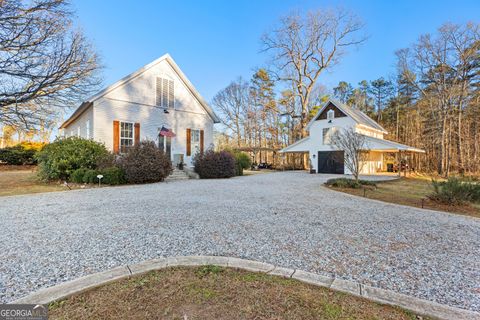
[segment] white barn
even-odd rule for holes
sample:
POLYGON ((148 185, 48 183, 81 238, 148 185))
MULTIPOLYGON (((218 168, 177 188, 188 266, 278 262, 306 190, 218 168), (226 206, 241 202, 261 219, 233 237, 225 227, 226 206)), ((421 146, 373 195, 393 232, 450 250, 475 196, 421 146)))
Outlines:
POLYGON ((79 107, 60 127, 60 131, 63 136, 78 136, 104 143, 107 148, 115 153, 125 152, 129 147, 145 139, 152 140, 169 155, 174 164, 182 162, 190 166, 193 155, 213 145, 213 125, 220 120, 169 55, 167 54, 143 67, 106 88, 82 103, 79 107))
POLYGON ((330 142, 330 137, 336 130, 352 128, 357 132, 365 136, 366 145, 368 152, 368 159, 362 167, 362 174, 373 174, 387 170, 385 160, 386 154, 391 154, 403 152, 425 153, 420 149, 384 139, 384 135, 388 133, 384 128, 361 111, 355 109, 333 100, 328 100, 318 111, 306 127, 309 136, 290 145, 280 151, 282 153, 308 153, 311 167, 317 173, 328 173, 351 174, 345 165, 344 154, 343 150, 336 149, 330 142))

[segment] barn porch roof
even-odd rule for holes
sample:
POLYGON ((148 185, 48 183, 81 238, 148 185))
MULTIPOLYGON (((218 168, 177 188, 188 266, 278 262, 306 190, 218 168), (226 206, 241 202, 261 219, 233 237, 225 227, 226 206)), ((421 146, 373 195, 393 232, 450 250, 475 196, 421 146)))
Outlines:
MULTIPOLYGON (((369 151, 387 152, 406 152, 425 153, 425 151, 421 149, 396 142, 388 140, 376 138, 369 136, 364 135, 366 144, 369 151)), ((286 147, 279 151, 281 153, 309 152, 312 147, 310 145, 311 141, 308 136, 286 147)), ((331 149, 334 150, 334 148, 331 149)))

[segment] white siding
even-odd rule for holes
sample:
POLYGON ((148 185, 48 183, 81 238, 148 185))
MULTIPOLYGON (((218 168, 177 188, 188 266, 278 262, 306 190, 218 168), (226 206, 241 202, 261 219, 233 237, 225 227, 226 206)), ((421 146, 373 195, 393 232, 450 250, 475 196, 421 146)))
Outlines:
POLYGON ((158 133, 162 126, 172 129, 176 136, 172 141, 172 149, 171 154, 185 154, 185 160, 188 165, 191 165, 191 157, 186 158, 186 130, 187 128, 204 130, 204 145, 206 150, 213 142, 213 122, 206 112, 202 114, 172 110, 167 114, 161 109, 155 107, 119 101, 108 100, 103 98, 94 104, 95 126, 94 134, 95 140, 105 143, 106 147, 111 151, 113 147, 113 121, 115 120, 140 123, 140 139, 145 141, 145 139, 154 141, 158 144, 158 133))
MULTIPOLYGON (((177 135, 172 140, 171 150, 172 160, 175 154, 183 154, 186 164, 191 166, 191 157, 186 157, 186 128, 204 130, 204 148, 206 149, 213 145, 213 120, 204 108, 171 66, 166 59, 159 62, 125 83, 111 90, 93 101, 93 107, 63 130, 68 134, 73 130, 76 134, 78 125, 85 131, 87 119, 89 120, 90 138, 103 143, 109 150, 113 150, 113 120, 140 123, 140 140, 148 139, 158 143, 158 133, 162 126, 170 129, 177 135), (172 80, 174 89, 172 90, 170 81, 168 93, 174 92, 174 103, 168 109, 168 114, 163 112, 165 108, 157 106, 157 77, 172 80)), ((83 138, 88 135, 82 134, 83 138)))
POLYGON ((78 128, 80 128, 80 133, 79 137, 88 138, 93 136, 93 108, 89 107, 83 114, 63 129, 62 129, 65 134, 65 137, 77 136, 78 132, 78 128), (87 134, 87 120, 89 123, 89 131, 87 134))
MULTIPOLYGON (((334 127, 340 130, 342 129, 355 128, 356 132, 382 139, 384 135, 375 130, 370 130, 367 128, 358 125, 351 117, 347 116, 348 117, 340 117, 334 118, 330 123, 327 119, 317 120, 312 124, 309 130, 309 137, 303 142, 299 143, 299 144, 288 149, 289 152, 302 151, 307 151, 309 154, 310 162, 313 168, 317 171, 318 161, 317 156, 319 151, 327 151, 336 150, 336 148, 330 144, 323 144, 323 129, 326 128, 334 127), (312 158, 314 154, 316 158, 312 158)), ((381 170, 383 161, 382 153, 378 152, 370 152, 369 157, 364 166, 361 174, 372 174, 381 170)), ((347 167, 344 167, 345 174, 351 174, 347 167)))
POLYGON ((106 94, 103 98, 121 101, 125 101, 152 106, 156 106, 156 77, 161 77, 174 80, 175 101, 174 105, 176 110, 180 110, 199 113, 203 114, 207 112, 204 109, 196 99, 171 67, 167 60, 164 60, 159 63, 136 77, 136 78, 106 94))
POLYGON ((383 139, 384 137, 383 133, 379 132, 379 131, 363 127, 364 126, 358 126, 357 124, 356 128, 356 132, 367 136, 371 136, 375 138, 383 139))
POLYGON ((165 60, 158 64, 124 85, 111 91, 103 97, 94 102, 94 113, 95 123, 93 136, 95 140, 105 143, 106 147, 112 151, 113 145, 113 121, 116 120, 140 123, 140 140, 148 139, 158 143, 158 133, 162 126, 173 130, 176 135, 172 140, 172 160, 174 154, 184 154, 184 159, 187 165, 191 165, 191 157, 186 157, 186 132, 187 128, 204 130, 204 146, 207 150, 213 143, 213 120, 165 60), (175 109, 168 109, 168 114, 164 113, 164 109, 156 106, 156 77, 164 77, 174 80, 175 92, 175 109))

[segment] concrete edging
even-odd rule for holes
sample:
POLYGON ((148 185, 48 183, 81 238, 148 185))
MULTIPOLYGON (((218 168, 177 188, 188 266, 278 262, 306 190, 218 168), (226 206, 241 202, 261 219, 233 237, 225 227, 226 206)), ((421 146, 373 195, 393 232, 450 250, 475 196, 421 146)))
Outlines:
POLYGON ((416 313, 438 319, 450 319, 467 320, 480 319, 480 313, 453 307, 378 288, 372 287, 355 282, 294 269, 285 268, 262 262, 243 259, 234 257, 212 256, 179 256, 149 260, 137 264, 118 267, 110 270, 89 275, 48 288, 42 289, 27 296, 11 302, 17 304, 48 304, 111 282, 152 271, 174 266, 192 266, 215 265, 241 269, 249 271, 265 273, 298 280, 303 282, 362 297, 375 302, 397 306, 416 313))

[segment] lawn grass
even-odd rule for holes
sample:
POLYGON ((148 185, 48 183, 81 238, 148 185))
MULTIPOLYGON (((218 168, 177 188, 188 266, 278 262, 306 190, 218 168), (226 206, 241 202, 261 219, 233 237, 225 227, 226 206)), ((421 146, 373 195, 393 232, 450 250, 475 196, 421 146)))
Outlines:
POLYGON ((431 177, 418 175, 417 176, 405 177, 396 180, 377 182, 377 188, 358 189, 340 188, 329 187, 332 189, 343 192, 372 199, 421 208, 423 198, 423 207, 429 209, 461 214, 477 217, 480 217, 480 205, 476 204, 468 204, 453 206, 437 203, 427 198, 433 191, 433 187, 431 181, 431 177))
POLYGON ((357 297, 300 282, 295 280, 270 275, 214 266, 194 267, 169 268, 122 280, 85 292, 62 301, 51 304, 49 310, 49 319, 223 319, 370 319, 416 319, 416 315, 396 307, 382 305, 357 297))
MULTIPOLYGON (((47 183, 38 179, 35 166, 18 166, 12 167, 2 166, 0 169, 0 196, 8 196, 26 194, 68 190, 68 188, 62 184, 57 182, 47 183)), ((80 186, 74 185, 70 188, 80 188, 80 186)))

